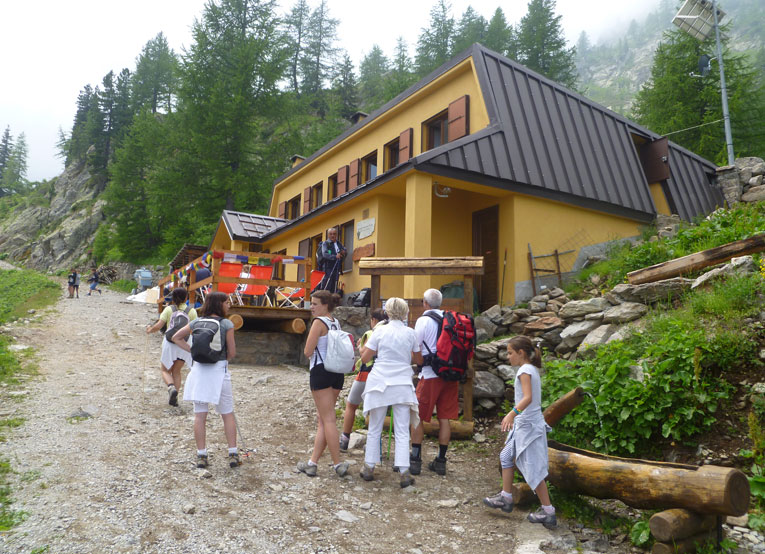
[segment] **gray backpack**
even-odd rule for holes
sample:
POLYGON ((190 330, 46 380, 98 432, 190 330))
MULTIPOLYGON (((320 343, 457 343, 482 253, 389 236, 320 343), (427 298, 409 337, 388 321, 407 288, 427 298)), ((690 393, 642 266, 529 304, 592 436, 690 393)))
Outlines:
MULTIPOLYGON (((168 328, 165 333, 165 338, 169 341, 171 341, 176 332, 185 326, 189 324, 190 319, 188 315, 191 309, 188 305, 182 310, 179 310, 176 305, 171 305, 172 313, 168 324, 168 328)), ((188 339, 186 339, 187 343, 188 339)))

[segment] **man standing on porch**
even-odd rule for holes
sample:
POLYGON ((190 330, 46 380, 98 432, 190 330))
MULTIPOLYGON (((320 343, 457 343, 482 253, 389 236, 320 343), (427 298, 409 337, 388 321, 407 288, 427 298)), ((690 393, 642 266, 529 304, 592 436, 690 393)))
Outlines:
POLYGON ((412 450, 410 456, 410 473, 417 475, 421 470, 421 449, 424 436, 424 422, 430 422, 435 406, 439 425, 439 452, 433 461, 429 463, 428 468, 440 475, 446 475, 446 454, 451 435, 450 419, 457 419, 459 414, 458 397, 460 384, 456 381, 446 381, 436 375, 428 361, 435 355, 439 325, 431 315, 439 319, 443 319, 443 312, 440 308, 443 296, 439 290, 430 288, 423 293, 423 306, 425 310, 415 323, 415 333, 425 360, 416 389, 416 393, 419 404, 420 423, 412 432, 412 450))
POLYGON ((336 293, 337 284, 342 268, 343 260, 347 253, 346 249, 338 240, 338 232, 337 228, 330 228, 327 232, 327 239, 321 243, 317 253, 317 261, 318 269, 326 274, 314 290, 327 290, 332 293, 336 293))

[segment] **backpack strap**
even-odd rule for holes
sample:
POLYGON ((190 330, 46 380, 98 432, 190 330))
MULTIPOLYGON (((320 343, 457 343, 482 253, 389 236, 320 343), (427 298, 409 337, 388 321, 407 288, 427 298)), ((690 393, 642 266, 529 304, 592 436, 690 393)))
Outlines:
MULTIPOLYGON (((434 312, 429 310, 422 315, 428 317, 437 323, 438 328, 436 338, 436 342, 437 344, 442 329, 443 317, 434 312)), ((432 360, 435 354, 435 351, 431 351, 427 344, 423 341, 423 345, 428 352, 428 355, 424 357, 424 366, 432 365, 432 360)), ((436 348, 437 351, 437 345, 436 348)))
MULTIPOLYGON (((322 322, 326 326, 328 330, 335 330, 339 329, 339 325, 336 320, 333 322, 328 320, 327 316, 318 316, 316 319, 322 322)), ((323 364, 324 362, 318 348, 318 342, 314 352, 316 362, 317 358, 323 364)))

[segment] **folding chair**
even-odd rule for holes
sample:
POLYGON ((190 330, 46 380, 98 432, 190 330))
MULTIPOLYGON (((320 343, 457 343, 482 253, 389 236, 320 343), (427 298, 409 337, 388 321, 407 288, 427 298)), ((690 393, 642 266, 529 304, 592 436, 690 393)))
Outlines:
MULTIPOLYGON (((239 277, 241 276, 243 264, 235 262, 221 262, 219 270, 219 276, 226 277, 239 277)), ((236 302, 236 297, 235 295, 238 285, 237 283, 218 283, 218 291, 229 295, 232 300, 232 303, 236 302)))
MULTIPOLYGON (((305 299, 305 288, 282 287, 275 289, 277 304, 281 307, 288 307, 297 308, 301 307, 295 303, 305 299)), ((325 272, 316 270, 312 270, 310 276, 309 290, 314 290, 325 276, 325 272)))
MULTIPOLYGON (((256 285, 248 284, 241 287, 237 292, 237 296, 239 296, 240 303, 243 303, 240 295, 244 296, 261 297, 264 305, 273 306, 267 292, 270 287, 267 285, 256 285)), ((273 268, 270 266, 259 266, 255 265, 251 267, 249 275, 247 277, 254 279, 270 280, 273 268)))

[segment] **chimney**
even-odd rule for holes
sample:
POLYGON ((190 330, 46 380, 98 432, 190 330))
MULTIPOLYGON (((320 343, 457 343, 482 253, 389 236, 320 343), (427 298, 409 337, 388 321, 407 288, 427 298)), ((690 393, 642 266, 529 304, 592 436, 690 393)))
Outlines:
POLYGON ((368 117, 369 114, 366 113, 361 111, 356 112, 350 116, 350 120, 354 125, 368 117))
POLYGON ((292 156, 291 155, 290 161, 291 159, 291 167, 294 168, 305 160, 305 157, 296 154, 292 156))

